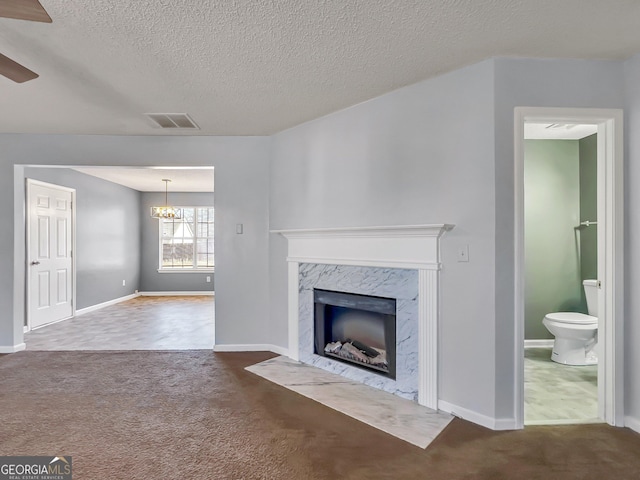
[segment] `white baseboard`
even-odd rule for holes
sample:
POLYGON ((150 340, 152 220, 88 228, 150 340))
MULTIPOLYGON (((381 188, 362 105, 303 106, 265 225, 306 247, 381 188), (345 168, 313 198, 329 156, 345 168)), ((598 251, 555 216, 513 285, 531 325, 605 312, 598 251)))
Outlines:
POLYGON ((283 347, 276 345, 269 345, 270 349, 271 352, 284 356, 289 356, 289 352, 288 348, 283 347))
POLYGON ((91 312, 113 305, 135 298, 140 295, 135 293, 129 295, 110 300, 102 303, 91 306, 76 310, 75 316, 80 316, 87 313, 91 312))
POLYGON ((554 339, 532 339, 530 340, 524 340, 524 348, 553 348, 554 343, 554 339))
POLYGON ((0 346, 0 354, 8 354, 15 353, 26 349, 26 345, 25 343, 21 343, 13 346, 0 346))
POLYGON ((510 430, 514 430, 518 429, 516 422, 514 418, 498 418, 494 420, 494 425, 493 430, 499 431, 510 430))
POLYGON ((627 416, 624 418, 624 422, 625 426, 639 433, 640 433, 640 420, 633 417, 627 416))
POLYGON ((512 430, 516 429, 516 424, 515 419, 510 418, 504 419, 496 419, 450 403, 439 399, 438 404, 438 409, 445 412, 460 418, 493 430, 512 430))
POLYGON ((264 351, 269 351, 284 356, 288 356, 288 349, 286 348, 271 344, 219 344, 214 346, 213 350, 216 352, 241 352, 264 351))
POLYGON ((139 292, 138 295, 143 296, 215 296, 215 291, 155 291, 153 292, 139 292))

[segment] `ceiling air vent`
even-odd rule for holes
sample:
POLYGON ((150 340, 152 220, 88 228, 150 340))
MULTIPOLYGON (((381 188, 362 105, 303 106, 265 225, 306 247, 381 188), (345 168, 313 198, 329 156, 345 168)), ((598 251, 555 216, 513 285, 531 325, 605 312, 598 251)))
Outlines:
POLYGON ((164 129, 200 129, 191 118, 186 113, 148 113, 144 114, 151 119, 155 124, 164 129))

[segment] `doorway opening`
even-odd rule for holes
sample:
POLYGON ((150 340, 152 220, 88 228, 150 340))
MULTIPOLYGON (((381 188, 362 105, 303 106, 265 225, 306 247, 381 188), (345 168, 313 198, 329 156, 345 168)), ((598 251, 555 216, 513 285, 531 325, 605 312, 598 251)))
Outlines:
POLYGON ((515 407, 517 425, 579 423, 602 421, 615 425, 622 425, 622 280, 622 112, 617 110, 517 108, 515 114, 515 352, 516 356, 515 407))
POLYGON ((597 353, 597 293, 597 235, 597 126, 590 125, 526 122, 524 128, 524 200, 525 296, 524 300, 525 370, 524 423, 528 425, 598 422, 597 353))
MULTIPOLYGON (((73 283, 73 311, 64 317, 63 321, 31 332, 29 320, 25 322, 25 340, 29 350, 138 350, 211 349, 215 343, 214 260, 214 188, 213 167, 115 167, 41 166, 21 166, 17 172, 17 182, 24 184, 24 177, 37 179, 34 183, 51 182, 74 190, 77 197, 73 211, 77 218, 73 230, 77 252, 73 256, 73 264, 77 271, 77 282, 73 283), (172 178, 174 190, 169 189, 168 200, 175 207, 179 207, 182 215, 163 221, 151 215, 151 206, 167 205, 167 193, 160 178, 172 178)), ((32 267, 27 264, 25 279, 28 296, 32 296, 28 278, 32 267)), ((27 304, 25 320, 31 318, 27 304)), ((25 227, 27 234, 30 224, 27 220, 25 227)))

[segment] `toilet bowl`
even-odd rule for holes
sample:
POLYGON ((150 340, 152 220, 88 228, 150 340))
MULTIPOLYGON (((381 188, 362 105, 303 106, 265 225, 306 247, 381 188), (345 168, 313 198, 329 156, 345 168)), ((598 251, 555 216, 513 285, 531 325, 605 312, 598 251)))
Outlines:
POLYGON ((558 363, 579 366, 597 364, 597 358, 594 348, 597 343, 598 320, 597 316, 597 280, 584 280, 583 284, 587 301, 588 314, 573 312, 556 312, 547 314, 542 321, 545 326, 555 337, 551 359, 558 363))

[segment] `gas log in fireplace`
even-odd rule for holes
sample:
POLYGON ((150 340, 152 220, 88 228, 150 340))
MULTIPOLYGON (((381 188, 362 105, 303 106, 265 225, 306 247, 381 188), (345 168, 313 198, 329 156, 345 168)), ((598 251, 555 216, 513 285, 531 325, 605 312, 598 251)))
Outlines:
POLYGON ((360 367, 394 379, 396 374, 396 299, 314 289, 314 353, 318 355, 328 357, 360 367))

